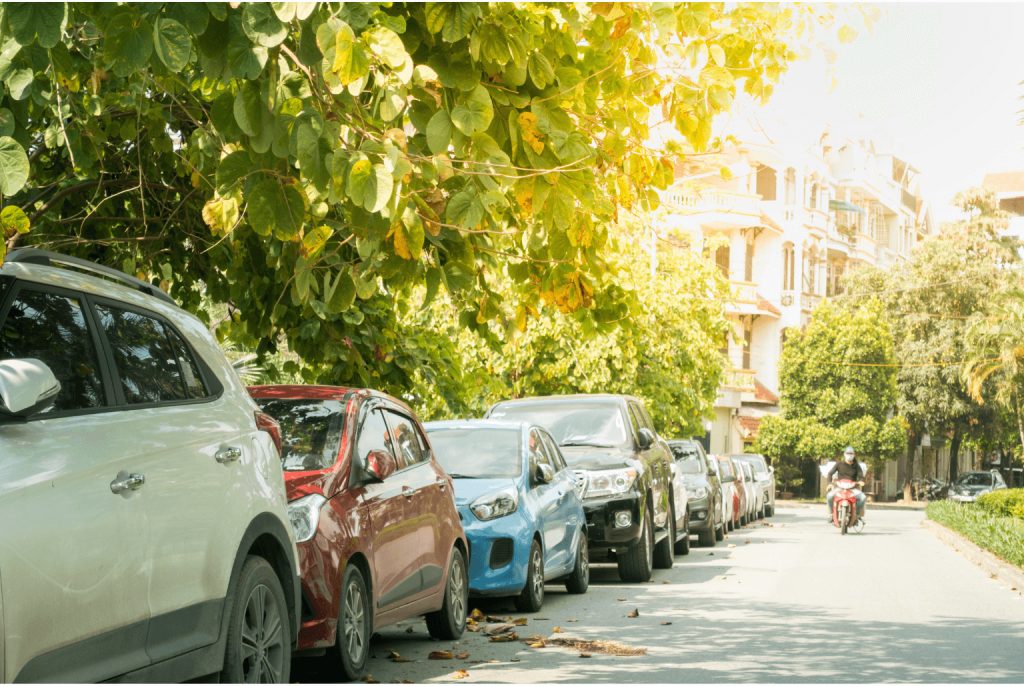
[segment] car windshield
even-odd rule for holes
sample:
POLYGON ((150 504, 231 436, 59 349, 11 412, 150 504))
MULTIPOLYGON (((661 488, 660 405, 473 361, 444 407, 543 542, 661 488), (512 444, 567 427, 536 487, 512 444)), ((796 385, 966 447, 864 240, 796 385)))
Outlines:
POLYGON ((745 455, 740 459, 748 465, 749 465, 753 473, 760 475, 768 472, 767 466, 763 458, 759 456, 755 456, 745 455))
POLYGON ((515 428, 448 428, 428 429, 429 438, 437 460, 453 478, 514 478, 519 476, 522 470, 520 430, 515 428))
MULTIPOLYGON (((628 435, 622 412, 617 404, 573 400, 560 402, 516 403, 496 406, 488 416, 493 419, 508 419, 528 422, 545 428, 560 446, 624 447, 629 445, 628 435)), ((571 462, 570 456, 566 454, 566 459, 571 462)))
POLYGON ((671 443, 669 444, 677 464, 683 474, 701 474, 703 471, 698 452, 695 446, 689 443, 671 443))
POLYGON ((330 468, 337 460, 345 413, 343 402, 333 400, 284 399, 256 398, 257 405, 280 424, 282 437, 282 463, 284 471, 309 471, 330 468))
POLYGON ((992 486, 992 478, 990 474, 984 473, 968 473, 963 475, 957 480, 957 484, 961 486, 992 486))
POLYGON ((726 477, 733 476, 733 472, 731 467, 731 463, 725 460, 720 460, 718 461, 720 468, 721 474, 726 477))

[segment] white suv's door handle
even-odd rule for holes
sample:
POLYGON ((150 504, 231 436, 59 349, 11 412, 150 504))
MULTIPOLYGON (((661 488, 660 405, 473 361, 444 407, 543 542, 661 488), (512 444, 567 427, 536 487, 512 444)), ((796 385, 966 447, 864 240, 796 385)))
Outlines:
POLYGON ((110 484, 111 491, 115 494, 120 494, 126 491, 133 491, 138 490, 141 486, 145 484, 145 477, 143 474, 120 472, 115 479, 110 484))
POLYGON ((215 455, 216 461, 223 464, 236 461, 242 456, 242 451, 236 447, 227 447, 219 449, 215 455))

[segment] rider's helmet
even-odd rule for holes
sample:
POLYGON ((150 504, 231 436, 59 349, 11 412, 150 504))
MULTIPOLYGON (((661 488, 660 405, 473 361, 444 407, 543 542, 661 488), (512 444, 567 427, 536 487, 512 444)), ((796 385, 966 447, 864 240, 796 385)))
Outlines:
POLYGON ((852 446, 847 446, 844 451, 844 458, 847 463, 853 463, 855 456, 855 452, 852 446))

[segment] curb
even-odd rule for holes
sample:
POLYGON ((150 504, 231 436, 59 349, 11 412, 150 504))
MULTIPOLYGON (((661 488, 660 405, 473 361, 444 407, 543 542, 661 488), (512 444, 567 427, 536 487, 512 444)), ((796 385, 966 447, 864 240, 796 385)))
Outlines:
POLYGON ((993 578, 1002 582, 1019 595, 1024 596, 1024 570, 1002 560, 992 553, 983 549, 957 532, 928 518, 922 521, 923 527, 931 530, 941 541, 961 554, 969 561, 979 566, 993 578))

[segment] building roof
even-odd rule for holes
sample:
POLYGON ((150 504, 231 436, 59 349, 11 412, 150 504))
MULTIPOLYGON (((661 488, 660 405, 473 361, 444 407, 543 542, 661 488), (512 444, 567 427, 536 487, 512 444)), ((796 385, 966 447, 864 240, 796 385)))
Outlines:
POLYGON ((777 316, 781 316, 781 311, 776 307, 769 301, 763 297, 758 294, 758 308, 773 314, 777 316))
POLYGON ((742 416, 743 415, 735 417, 739 426, 741 435, 744 440, 748 440, 756 438, 761 420, 762 419, 758 417, 742 416))
POLYGON ((778 404, 780 399, 759 381, 755 378, 755 398, 757 401, 771 404, 778 404))
POLYGON ((1007 172, 991 173, 985 175, 982 186, 986 189, 1002 195, 1024 195, 1024 171, 1011 171, 1007 172))

